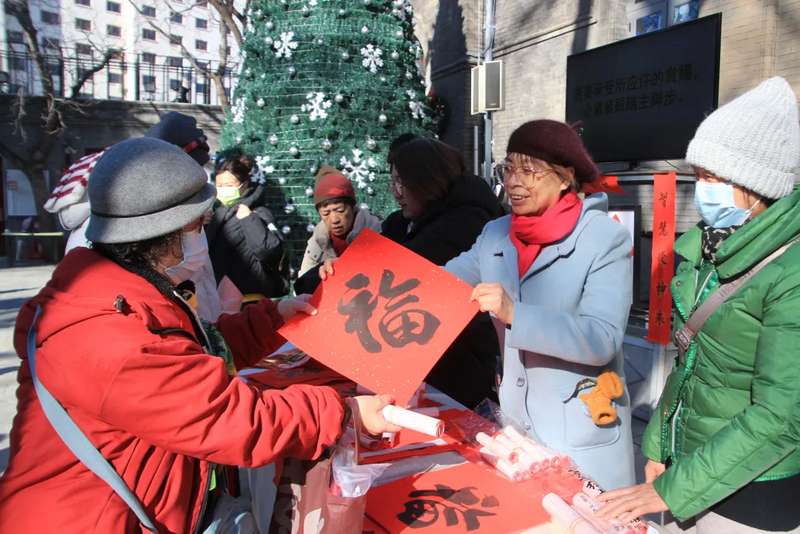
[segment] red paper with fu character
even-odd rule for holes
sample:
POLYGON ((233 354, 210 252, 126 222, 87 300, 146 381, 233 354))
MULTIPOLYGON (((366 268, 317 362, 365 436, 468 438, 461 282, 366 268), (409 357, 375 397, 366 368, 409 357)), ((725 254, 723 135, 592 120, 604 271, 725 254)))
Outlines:
POLYGON ((316 316, 298 315, 280 329, 282 335, 326 366, 377 393, 395 395, 398 404, 404 407, 426 375, 479 309, 477 304, 470 301, 471 287, 425 259, 386 238, 366 228, 335 264, 335 274, 321 283, 310 302, 319 310, 316 316))

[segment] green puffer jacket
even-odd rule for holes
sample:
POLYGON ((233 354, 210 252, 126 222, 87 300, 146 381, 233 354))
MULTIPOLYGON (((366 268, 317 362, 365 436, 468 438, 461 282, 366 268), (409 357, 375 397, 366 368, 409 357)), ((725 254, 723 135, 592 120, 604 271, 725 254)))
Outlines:
MULTIPOLYGON (((800 244, 796 244, 768 265, 718 308, 705 324, 668 379, 657 409, 647 428, 642 445, 644 455, 662 464, 671 458, 672 464, 654 483, 655 489, 678 519, 684 520, 701 512, 751 482, 783 478, 800 473, 800 279, 800 244)), ((716 266, 703 261, 701 251, 701 227, 696 227, 676 241, 674 250, 685 259, 670 285, 677 310, 676 328, 682 327, 692 310, 717 289, 720 284, 746 272, 761 260, 800 235, 800 188, 780 200, 729 237, 718 250, 716 266)))

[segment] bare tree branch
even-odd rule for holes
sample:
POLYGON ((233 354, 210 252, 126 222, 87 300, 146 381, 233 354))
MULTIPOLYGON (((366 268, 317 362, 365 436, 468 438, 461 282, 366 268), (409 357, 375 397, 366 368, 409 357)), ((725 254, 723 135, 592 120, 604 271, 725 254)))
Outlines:
MULTIPOLYGON (((239 48, 243 48, 243 38, 240 30, 233 18, 233 10, 232 5, 220 0, 208 0, 211 4, 220 15, 224 23, 230 30, 239 48)), ((223 40, 225 40, 225 34, 222 34, 223 40)))
MULTIPOLYGON (((213 80, 220 102, 223 113, 229 106, 229 101, 224 91, 224 76, 227 65, 228 57, 228 51, 225 28, 225 25, 220 24, 221 38, 221 42, 220 46, 221 54, 219 65, 216 71, 210 70, 207 65, 201 65, 199 60, 185 47, 183 43, 175 43, 179 45, 182 57, 186 58, 194 70, 199 73, 204 73, 213 80)), ((158 25, 148 18, 147 22, 150 27, 166 38, 172 41, 173 37, 169 32, 158 25)), ((141 9, 134 2, 134 0, 129 0, 134 9, 143 14, 141 9)), ((229 17, 231 24, 235 26, 235 22, 229 17)))
POLYGON ((13 166, 19 169, 23 169, 26 165, 26 162, 9 147, 5 145, 1 140, 0 142, 0 154, 13 166))
POLYGON ((118 56, 121 50, 114 48, 108 48, 105 51, 100 61, 89 69, 79 74, 74 84, 72 85, 69 99, 73 100, 78 98, 80 91, 85 83, 96 73, 104 69, 110 61, 118 56))

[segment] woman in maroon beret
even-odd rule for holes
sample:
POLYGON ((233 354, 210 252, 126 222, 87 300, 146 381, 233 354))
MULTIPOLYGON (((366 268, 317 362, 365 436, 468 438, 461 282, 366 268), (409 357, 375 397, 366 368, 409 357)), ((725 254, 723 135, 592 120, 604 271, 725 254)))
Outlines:
MULTIPOLYGON (((501 406, 511 422, 533 439, 567 454, 585 471, 607 489, 630 485, 634 480, 634 471, 629 398, 627 389, 606 408, 606 417, 598 417, 582 399, 606 369, 616 372, 624 384, 622 343, 632 297, 631 242, 627 229, 607 216, 607 195, 599 194, 582 199, 577 195, 583 185, 597 180, 598 170, 578 135, 568 125, 547 119, 525 123, 511 134, 505 160, 496 167, 512 206, 512 214, 487 224, 471 249, 446 264, 445 269, 474 286, 473 299, 494 316, 503 353, 503 377, 499 392, 501 406)), ((587 399, 592 404, 600 389, 587 399)))

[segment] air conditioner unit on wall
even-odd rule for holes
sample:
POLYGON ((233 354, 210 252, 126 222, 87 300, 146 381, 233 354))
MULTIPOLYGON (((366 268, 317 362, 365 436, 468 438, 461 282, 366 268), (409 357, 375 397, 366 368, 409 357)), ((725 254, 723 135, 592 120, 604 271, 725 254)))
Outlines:
POLYGON ((489 61, 471 70, 471 114, 477 114, 484 113, 488 111, 498 111, 504 109, 504 67, 502 61, 489 61))

